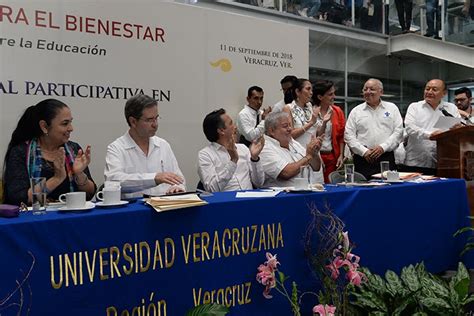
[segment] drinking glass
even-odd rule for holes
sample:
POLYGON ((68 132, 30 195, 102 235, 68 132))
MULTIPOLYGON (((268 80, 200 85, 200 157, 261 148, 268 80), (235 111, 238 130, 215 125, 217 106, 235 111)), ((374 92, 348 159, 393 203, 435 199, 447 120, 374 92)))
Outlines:
POLYGON ((346 184, 350 183, 354 183, 354 174, 355 170, 354 168, 354 164, 347 164, 344 166, 345 174, 345 182, 346 184))
POLYGON ((307 179, 308 184, 310 184, 311 176, 312 171, 310 166, 304 166, 300 167, 300 177, 306 179, 307 179))
POLYGON ((40 215, 46 213, 46 203, 47 199, 46 186, 46 177, 30 177, 30 183, 32 194, 32 209, 33 215, 40 215))
POLYGON ((388 161, 382 161, 380 162, 381 178, 384 181, 388 180, 387 179, 387 172, 390 170, 389 163, 388 161))

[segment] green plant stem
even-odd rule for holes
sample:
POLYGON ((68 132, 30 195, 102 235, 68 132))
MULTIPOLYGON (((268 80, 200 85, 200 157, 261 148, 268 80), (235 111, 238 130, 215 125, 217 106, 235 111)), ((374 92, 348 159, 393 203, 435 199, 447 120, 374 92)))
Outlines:
POLYGON ((284 284, 277 280, 276 281, 277 286, 275 288, 278 292, 284 296, 290 303, 290 305, 292 308, 294 315, 295 316, 301 316, 299 306, 295 305, 292 301, 284 285, 284 284), (281 289, 279 288, 280 286, 281 288, 281 289))
POLYGON ((341 306, 342 312, 342 316, 345 316, 347 312, 347 308, 348 294, 348 289, 350 285, 348 284, 344 289, 342 302, 341 306))

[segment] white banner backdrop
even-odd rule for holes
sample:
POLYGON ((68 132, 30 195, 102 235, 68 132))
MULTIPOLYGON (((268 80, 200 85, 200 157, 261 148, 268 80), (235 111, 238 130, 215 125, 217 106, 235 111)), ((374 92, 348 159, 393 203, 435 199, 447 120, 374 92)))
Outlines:
POLYGON ((202 131, 202 120, 208 112, 221 107, 225 108, 234 119, 244 104, 248 86, 257 85, 265 90, 264 105, 272 105, 282 98, 279 82, 282 77, 289 74, 305 78, 308 73, 308 31, 304 28, 170 2, 148 1, 57 1, 0 1, 0 52, 1 60, 0 83, 0 149, 1 165, 12 132, 25 108, 47 98, 57 98, 70 106, 74 119, 74 131, 71 138, 83 146, 92 145, 93 157, 90 168, 97 185, 102 183, 106 149, 107 145, 128 130, 123 111, 127 98, 137 93, 145 93, 158 99, 161 118, 157 135, 169 140, 188 183, 188 189, 194 189, 198 180, 196 169, 197 153, 207 142, 202 131))

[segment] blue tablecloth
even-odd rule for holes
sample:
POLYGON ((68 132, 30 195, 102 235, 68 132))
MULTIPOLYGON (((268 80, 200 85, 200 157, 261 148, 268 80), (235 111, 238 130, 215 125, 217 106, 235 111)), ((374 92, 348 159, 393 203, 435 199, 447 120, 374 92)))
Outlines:
MULTIPOLYGON (((281 270, 299 284, 302 290, 311 290, 316 287, 303 252, 303 236, 311 216, 307 205, 313 204, 323 211, 327 205, 343 220, 356 247, 353 252, 361 257, 361 264, 380 274, 391 268, 398 273, 404 265, 424 261, 430 271, 439 272, 456 267, 465 239, 451 237, 456 230, 469 224, 465 182, 461 180, 441 180, 422 184, 407 183, 375 188, 351 188, 328 186, 327 191, 303 194, 283 193, 274 198, 235 199, 235 192, 218 193, 204 198, 210 203, 205 206, 160 213, 138 201, 121 208, 97 209, 82 213, 62 213, 53 211, 41 216, 23 213, 17 218, 0 220, 0 298, 8 298, 0 306, 0 315, 16 315, 20 307, 9 304, 21 303, 22 315, 30 308, 30 315, 120 315, 126 309, 130 314, 156 307, 170 315, 181 315, 196 303, 213 298, 233 306, 231 315, 290 315, 289 305, 277 294, 272 301, 265 300, 261 293, 264 288, 255 281, 256 267, 265 261, 265 252, 276 253, 281 263, 281 270)), ((316 301, 309 297, 307 304, 310 308, 316 301)), ((311 315, 307 309, 303 315, 311 315)))

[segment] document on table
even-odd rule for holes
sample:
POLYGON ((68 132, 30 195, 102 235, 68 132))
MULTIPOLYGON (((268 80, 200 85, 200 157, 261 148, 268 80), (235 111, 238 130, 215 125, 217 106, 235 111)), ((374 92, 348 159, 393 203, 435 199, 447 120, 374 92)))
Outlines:
POLYGON ((268 197, 273 197, 279 194, 282 191, 245 191, 243 192, 237 192, 236 194, 236 198, 249 198, 268 197))
POLYGON ((183 195, 177 195, 173 196, 173 195, 157 197, 153 197, 148 199, 146 199, 146 203, 153 207, 157 212, 172 210, 176 209, 185 208, 209 204, 205 201, 201 200, 197 194, 185 194, 183 195))

